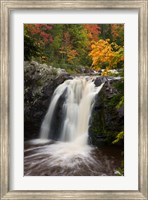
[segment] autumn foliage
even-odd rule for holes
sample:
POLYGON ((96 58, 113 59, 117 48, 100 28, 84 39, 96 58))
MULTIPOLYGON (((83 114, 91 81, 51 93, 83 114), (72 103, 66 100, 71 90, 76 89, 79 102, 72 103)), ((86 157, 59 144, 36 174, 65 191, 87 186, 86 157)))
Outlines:
POLYGON ((110 43, 110 39, 105 39, 107 40, 100 39, 99 41, 95 42, 91 45, 91 49, 92 49, 89 55, 92 57, 92 64, 93 68, 97 70, 101 68, 101 67, 105 65, 109 68, 116 68, 118 64, 124 61, 124 51, 123 47, 122 47, 118 45, 114 42, 110 43))
POLYGON ((123 67, 124 59, 124 24, 24 24, 24 56, 25 60, 31 60, 33 59, 43 63, 44 62, 49 63, 55 67, 70 68, 74 71, 77 66, 86 66, 95 70, 99 70, 100 68, 104 68, 109 69, 118 67, 119 68, 123 67))

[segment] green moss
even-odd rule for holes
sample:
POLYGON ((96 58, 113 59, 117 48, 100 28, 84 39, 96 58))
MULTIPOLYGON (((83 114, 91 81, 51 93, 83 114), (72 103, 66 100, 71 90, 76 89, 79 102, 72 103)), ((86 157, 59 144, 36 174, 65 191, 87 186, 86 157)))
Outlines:
POLYGON ((119 103, 122 96, 123 95, 119 94, 114 96, 109 100, 107 100, 105 101, 108 107, 109 106, 111 108, 115 108, 118 104, 119 103))
POLYGON ((118 93, 123 94, 124 92, 124 81, 125 80, 113 83, 113 87, 117 89, 118 91, 118 93))
POLYGON ((124 104, 124 96, 121 96, 120 100, 116 106, 117 109, 120 109, 124 104))

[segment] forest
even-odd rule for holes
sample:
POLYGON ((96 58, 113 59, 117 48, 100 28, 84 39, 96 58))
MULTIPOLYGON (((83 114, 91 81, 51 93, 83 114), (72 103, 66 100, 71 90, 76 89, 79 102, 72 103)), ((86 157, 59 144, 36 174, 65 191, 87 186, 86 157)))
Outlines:
POLYGON ((24 128, 25 150, 25 158, 24 162, 25 170, 25 175, 42 175, 49 176, 53 175, 80 176, 123 176, 124 174, 124 24, 24 24, 24 128), (50 161, 51 164, 48 172, 46 163, 50 161), (86 167, 86 171, 81 169, 86 167), (40 160, 40 168, 38 165, 40 160))
POLYGON ((124 26, 121 24, 103 24, 99 25, 87 24, 82 25, 76 24, 54 24, 50 25, 46 24, 25 24, 24 29, 24 59, 28 61, 34 59, 41 63, 45 63, 49 64, 54 67, 58 67, 66 69, 69 72, 77 72, 81 66, 87 68, 98 70, 102 68, 106 69, 106 74, 108 69, 122 68, 123 70, 124 64, 124 26))

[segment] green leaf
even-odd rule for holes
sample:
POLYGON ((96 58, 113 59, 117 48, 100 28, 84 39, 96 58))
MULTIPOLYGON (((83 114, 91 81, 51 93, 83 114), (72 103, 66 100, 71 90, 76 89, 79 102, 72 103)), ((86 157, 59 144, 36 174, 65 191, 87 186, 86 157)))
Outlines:
POLYGON ((115 140, 111 143, 114 144, 118 143, 121 139, 122 141, 124 137, 124 131, 122 131, 118 133, 115 140))

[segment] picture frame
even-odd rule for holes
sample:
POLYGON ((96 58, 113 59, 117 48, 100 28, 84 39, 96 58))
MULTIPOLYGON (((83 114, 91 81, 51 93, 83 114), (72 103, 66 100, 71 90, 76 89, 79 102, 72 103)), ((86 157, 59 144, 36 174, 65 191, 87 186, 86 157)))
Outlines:
POLYGON ((147 102, 148 90, 148 65, 147 67, 148 59, 148 52, 147 48, 148 44, 147 30, 148 8, 148 0, 136 1, 132 0, 128 1, 101 1, 97 0, 93 1, 68 1, 70 0, 65 1, 59 0, 61 1, 31 1, 15 0, 11 1, 7 0, 1 0, 1 55, 1 69, 0 78, 1 92, 0 94, 1 98, 0 102, 1 110, 1 115, 0 119, 1 129, 0 133, 1 141, 0 139, 1 149, 0 153, 1 161, 1 170, 0 174, 1 180, 1 199, 90 199, 147 199, 148 197, 147 180, 148 182, 148 158, 147 147, 148 145, 147 136, 148 111, 147 102), (126 9, 125 8, 130 10, 134 9, 138 9, 139 25, 139 65, 138 71, 139 79, 138 88, 139 92, 138 97, 139 102, 138 106, 139 126, 138 133, 139 131, 139 155, 139 187, 138 191, 73 191, 39 191, 10 191, 9 184, 10 186, 10 180, 9 171, 11 166, 9 165, 10 157, 10 150, 9 146, 10 142, 10 117, 9 113, 10 107, 10 85, 9 78, 10 74, 9 61, 10 53, 9 49, 10 45, 9 36, 10 14, 11 10, 20 9, 63 9, 68 9, 126 9))

